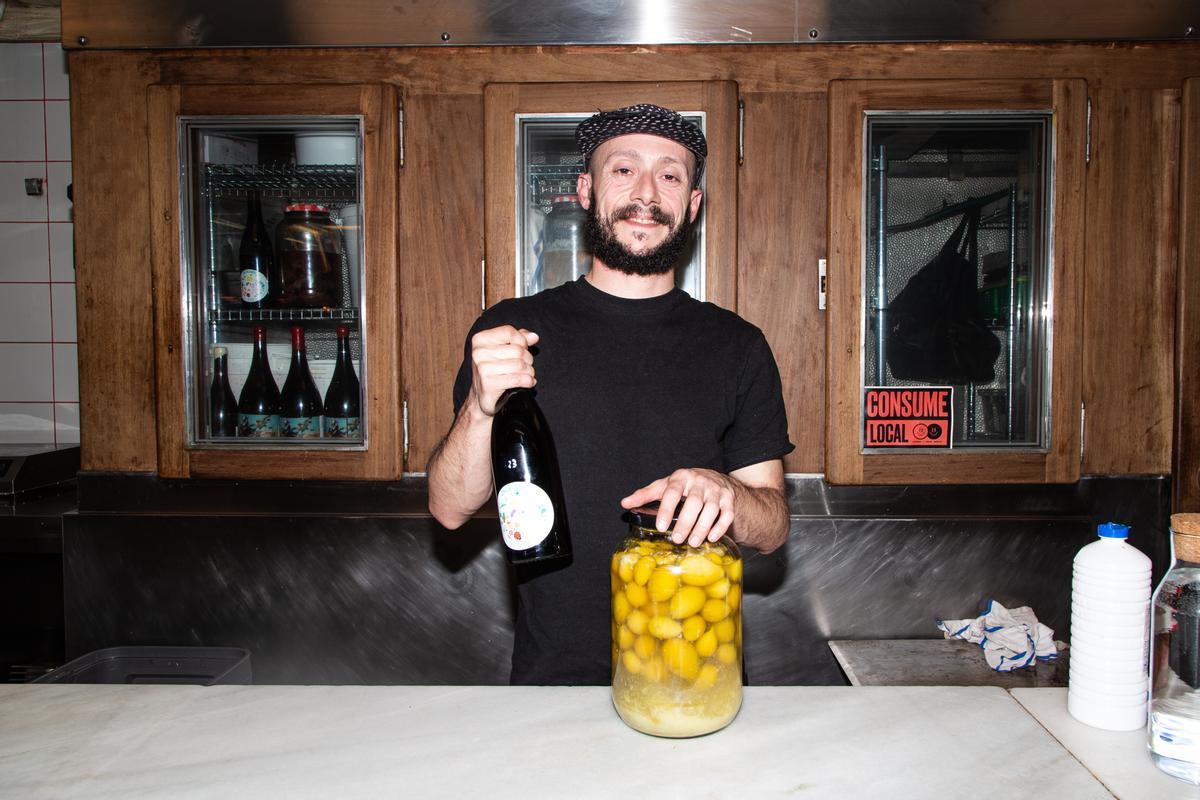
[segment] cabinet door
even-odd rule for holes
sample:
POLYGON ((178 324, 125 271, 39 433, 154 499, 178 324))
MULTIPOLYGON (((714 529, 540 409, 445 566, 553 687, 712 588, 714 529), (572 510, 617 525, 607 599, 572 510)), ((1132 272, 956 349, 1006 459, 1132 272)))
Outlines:
POLYGON ((1200 76, 1184 80, 1182 115, 1180 203, 1180 234, 1177 315, 1176 406, 1173 481, 1173 509, 1178 512, 1200 510, 1200 76))
POLYGON ((383 85, 191 86, 151 86, 149 100, 158 464, 163 477, 209 477, 391 479, 401 476, 395 197, 398 109, 394 89, 383 85), (307 341, 308 389, 294 413, 279 407, 286 436, 255 437, 272 415, 244 413, 237 434, 219 428, 209 400, 216 358, 225 353, 230 390, 237 399, 251 369, 251 351, 260 331, 266 338, 274 381, 286 399, 302 396, 286 384, 304 371, 293 367, 296 341, 307 341), (360 390, 345 393, 344 413, 323 413, 335 392, 330 389, 343 340, 360 390), (259 247, 272 265, 260 275, 247 267, 248 228, 262 231, 259 247))
POLYGON ((834 81, 830 90, 830 140, 826 476, 831 483, 920 483, 1069 482, 1078 479, 1080 459, 1081 331, 1086 85, 1080 80, 1028 81, 834 81))
POLYGON ((501 299, 525 294, 585 271, 586 267, 542 269, 539 259, 547 214, 557 205, 564 208, 573 193, 582 162, 573 144, 574 125, 595 112, 646 102, 665 106, 701 123, 708 140, 709 154, 703 180, 705 195, 696 235, 700 250, 679 274, 688 293, 729 308, 736 309, 737 89, 732 82, 519 84, 491 84, 485 87, 486 165, 486 257, 485 304, 490 305, 501 299))

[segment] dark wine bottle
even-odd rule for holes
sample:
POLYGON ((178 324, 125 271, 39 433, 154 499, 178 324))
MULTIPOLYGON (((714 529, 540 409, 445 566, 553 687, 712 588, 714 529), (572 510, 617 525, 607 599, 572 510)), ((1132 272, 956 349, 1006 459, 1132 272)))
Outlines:
POLYGON ((279 283, 270 236, 263 221, 260 197, 258 191, 250 191, 248 201, 247 214, 239 251, 238 263, 241 277, 241 297, 243 308, 263 308, 268 306, 279 293, 279 283))
POLYGON ((352 364, 348 326, 338 326, 336 330, 338 338, 338 352, 334 371, 324 401, 324 433, 326 437, 337 438, 361 438, 360 401, 360 384, 352 364))
POLYGON ((238 400, 238 435, 242 437, 262 438, 279 436, 280 427, 279 406, 280 395, 269 365, 266 343, 266 331, 264 326, 255 326, 254 331, 254 348, 250 370, 238 400))
POLYGON ((303 327, 294 325, 291 329, 292 347, 291 365, 285 381, 280 400, 280 436, 294 438, 319 438, 321 434, 321 418, 323 411, 321 397, 309 370, 307 362, 303 327))
POLYGON ((515 388, 507 391, 500 397, 492 425, 492 463, 502 534, 509 562, 515 564, 569 557, 571 553, 570 536, 555 448, 547 422, 536 402, 533 389, 515 388))
POLYGON ((237 435, 238 421, 238 405, 228 382, 227 361, 227 348, 218 346, 213 348, 213 376, 210 391, 210 436, 215 437, 233 437, 237 435))

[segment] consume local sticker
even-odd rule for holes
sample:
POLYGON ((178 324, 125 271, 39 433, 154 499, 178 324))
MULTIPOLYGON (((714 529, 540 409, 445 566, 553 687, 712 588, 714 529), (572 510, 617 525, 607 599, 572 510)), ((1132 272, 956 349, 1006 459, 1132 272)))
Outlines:
POLYGON ((951 448, 952 387, 864 387, 864 448, 903 447, 951 448))

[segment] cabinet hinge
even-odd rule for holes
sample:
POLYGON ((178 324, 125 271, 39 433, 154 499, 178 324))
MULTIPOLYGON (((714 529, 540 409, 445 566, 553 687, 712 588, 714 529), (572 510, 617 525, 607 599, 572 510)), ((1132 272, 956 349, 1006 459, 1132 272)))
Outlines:
POLYGON ((1080 425, 1080 463, 1083 464, 1085 452, 1086 410, 1085 405, 1081 404, 1080 425))
POLYGON ((481 259, 480 294, 480 307, 481 311, 486 310, 486 259, 481 259))
POLYGON ((818 304, 819 310, 825 310, 827 302, 827 260, 821 257, 818 261, 818 304))
POLYGON ((403 103, 399 102, 397 110, 398 130, 398 167, 402 169, 405 165, 405 119, 403 103))
POLYGON ((743 99, 739 97, 737 102, 738 114, 737 148, 738 160, 738 166, 742 166, 744 162, 744 135, 745 113, 745 104, 743 99))
POLYGON ((1093 111, 1091 98, 1089 96, 1087 100, 1086 113, 1085 146, 1085 166, 1090 164, 1092 141, 1092 127, 1093 111))
POLYGON ((407 471, 409 458, 409 411, 407 398, 403 398, 402 403, 402 471, 407 471))

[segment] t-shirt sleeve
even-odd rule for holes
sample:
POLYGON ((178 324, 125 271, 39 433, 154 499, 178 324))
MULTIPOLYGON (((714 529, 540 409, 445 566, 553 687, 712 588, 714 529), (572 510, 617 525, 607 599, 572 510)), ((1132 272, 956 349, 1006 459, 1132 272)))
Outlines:
POLYGON ((761 332, 756 330, 749 347, 738 385, 734 420, 724 437, 724 459, 726 472, 781 457, 795 449, 788 437, 787 422, 779 372, 769 345, 761 332))

